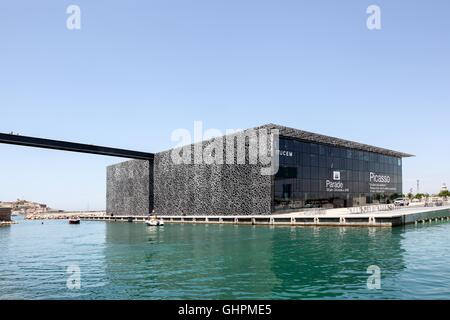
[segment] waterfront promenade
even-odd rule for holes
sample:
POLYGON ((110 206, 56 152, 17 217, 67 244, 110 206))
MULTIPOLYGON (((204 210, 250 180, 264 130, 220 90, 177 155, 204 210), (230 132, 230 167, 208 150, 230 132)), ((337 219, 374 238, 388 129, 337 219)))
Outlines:
MULTIPOLYGON (((224 215, 210 216, 170 215, 160 216, 166 223, 183 224, 226 224, 249 225, 290 226, 333 226, 340 227, 344 226, 357 227, 393 227, 410 224, 428 223, 438 221, 450 221, 450 204, 446 203, 441 206, 432 206, 416 205, 408 207, 396 207, 392 205, 384 205, 322 210, 318 209, 284 214, 278 214, 267 216, 258 215, 252 216, 230 216, 224 215)), ((34 214, 26 217, 27 220, 60 220, 69 219, 76 216, 85 221, 130 222, 142 223, 148 218, 144 216, 122 215, 108 215, 103 211, 95 212, 69 212, 49 214, 34 214)))
MULTIPOLYGON (((361 207, 362 212, 358 212, 357 208, 335 209, 316 211, 300 212, 288 214, 265 216, 161 216, 166 223, 214 224, 229 224, 287 226, 335 226, 340 227, 344 226, 357 227, 393 227, 410 224, 427 223, 438 221, 450 221, 450 204, 444 204, 446 205, 429 207, 421 206, 404 207, 382 206, 386 211, 375 211, 380 208, 373 206, 361 207), (366 213, 361 213, 364 211, 371 211, 366 213)), ((118 222, 144 222, 147 217, 139 216, 85 216, 81 215, 80 218, 87 221, 92 220, 118 222)))

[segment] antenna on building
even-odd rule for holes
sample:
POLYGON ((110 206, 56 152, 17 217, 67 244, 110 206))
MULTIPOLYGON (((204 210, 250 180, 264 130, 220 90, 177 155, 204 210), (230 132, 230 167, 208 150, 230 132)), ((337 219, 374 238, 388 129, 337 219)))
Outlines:
POLYGON ((417 194, 421 193, 420 192, 420 180, 417 180, 417 194))

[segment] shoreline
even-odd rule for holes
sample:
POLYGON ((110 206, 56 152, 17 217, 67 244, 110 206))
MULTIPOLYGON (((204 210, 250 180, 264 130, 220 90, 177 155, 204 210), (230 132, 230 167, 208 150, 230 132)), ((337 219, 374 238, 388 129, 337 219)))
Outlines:
POLYGON ((4 227, 12 225, 17 224, 17 222, 13 221, 0 221, 0 227, 4 227))
POLYGON ((36 213, 25 215, 24 219, 27 220, 66 220, 75 217, 83 216, 84 217, 97 217, 95 218, 106 216, 106 212, 102 211, 81 212, 77 212, 73 211, 75 212, 71 212, 49 213, 36 213))
MULTIPOLYGON (((246 225, 287 226, 309 226, 344 227, 394 227, 411 224, 428 223, 443 221, 450 221, 450 205, 436 207, 413 207, 397 209, 392 211, 380 211, 368 213, 347 213, 337 210, 331 212, 319 214, 308 214, 302 213, 282 215, 260 216, 172 216, 158 215, 165 223, 172 224, 223 224, 246 225)), ((113 216, 105 215, 100 217, 90 216, 80 216, 80 220, 91 221, 120 222, 129 222, 144 223, 147 218, 146 216, 113 216)))
MULTIPOLYGON (((355 208, 345 209, 333 209, 320 212, 312 212, 308 213, 302 212, 287 214, 279 214, 263 216, 240 216, 228 215, 206 216, 199 216, 157 215, 167 223, 180 224, 219 224, 284 226, 288 225, 293 226, 302 226, 375 227, 393 227, 410 224, 427 223, 435 221, 450 221, 450 206, 447 202, 447 205, 436 207, 412 206, 392 209, 366 212, 360 210, 355 212, 355 208)), ((73 212, 51 213, 31 214, 26 216, 24 220, 67 220, 76 217, 82 220, 87 221, 124 222, 139 222, 144 223, 148 216, 136 216, 130 215, 116 216, 108 215, 103 211, 90 212, 73 212)))

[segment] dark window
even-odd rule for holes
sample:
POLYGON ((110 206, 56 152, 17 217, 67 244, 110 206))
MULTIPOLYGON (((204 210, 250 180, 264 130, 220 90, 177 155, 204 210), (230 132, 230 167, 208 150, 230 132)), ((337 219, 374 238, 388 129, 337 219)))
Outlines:
POLYGON ((327 172, 330 171, 326 168, 320 168, 319 171, 319 178, 322 179, 327 179, 329 177, 329 173, 327 172))
POLYGON ((292 185, 290 184, 284 184, 283 187, 283 197, 284 199, 288 199, 292 198, 292 185))
POLYGON ((350 159, 345 159, 345 169, 347 170, 351 170, 352 168, 352 160, 350 159))
POLYGON ((307 193, 309 189, 310 191, 310 180, 306 180, 306 179, 302 181, 302 190, 306 191, 307 193))
POLYGON ((318 179, 319 177, 319 168, 317 167, 311 167, 311 179, 318 179))
POLYGON ((319 162, 318 157, 316 154, 312 154, 310 155, 311 161, 311 166, 315 166, 315 167, 319 166, 319 162))
POLYGON ((320 156, 319 159, 319 165, 321 168, 325 168, 329 167, 327 165, 327 158, 324 156, 320 156))
POLYGON ((315 180, 311 180, 311 191, 314 192, 319 192, 319 180, 313 179, 315 180))
POLYGON ((302 178, 305 179, 310 179, 311 175, 310 171, 310 167, 302 167, 302 178))
POLYGON ((327 150, 325 146, 323 145, 319 145, 319 155, 323 156, 327 156, 327 150))
POLYGON ((303 143, 302 146, 302 152, 308 154, 312 153, 310 151, 310 143, 303 143))
POLYGON ((302 156, 302 161, 303 159, 302 164, 304 166, 308 166, 308 168, 311 164, 311 155, 306 153, 303 153, 302 156))
POLYGON ((364 159, 362 160, 366 161, 370 161, 370 157, 368 152, 364 152, 364 159))
POLYGON ((276 178, 282 178, 286 179, 291 178, 297 178, 298 176, 298 174, 297 167, 280 167, 277 174, 276 173, 276 178))

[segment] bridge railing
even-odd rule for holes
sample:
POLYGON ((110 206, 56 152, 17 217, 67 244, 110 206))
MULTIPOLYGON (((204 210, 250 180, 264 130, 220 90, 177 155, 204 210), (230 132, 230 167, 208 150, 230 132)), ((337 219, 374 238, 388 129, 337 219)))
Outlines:
POLYGON ((348 208, 348 212, 351 214, 362 214, 379 212, 390 211, 398 210, 402 208, 402 207, 394 205, 395 204, 380 204, 376 205, 371 205, 356 207, 348 208))

